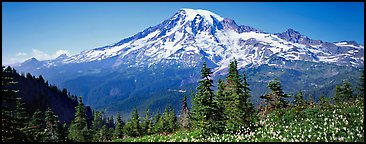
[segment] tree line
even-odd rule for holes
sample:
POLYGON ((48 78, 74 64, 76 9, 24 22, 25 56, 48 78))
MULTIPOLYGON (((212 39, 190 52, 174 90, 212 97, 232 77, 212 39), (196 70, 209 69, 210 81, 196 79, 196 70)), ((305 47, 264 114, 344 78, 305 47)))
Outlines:
MULTIPOLYGON (((344 81, 342 85, 337 85, 335 96, 331 99, 321 96, 316 104, 314 99, 305 100, 301 91, 295 95, 295 102, 290 102, 286 99, 293 96, 284 93, 279 80, 275 79, 269 82, 267 86, 271 91, 261 96, 262 101, 256 108, 251 101, 250 90, 244 72, 240 74, 237 65, 235 58, 229 65, 228 74, 224 80, 219 79, 216 92, 212 91, 213 82, 211 69, 204 62, 201 71, 201 76, 196 94, 192 93, 192 110, 189 110, 187 103, 187 96, 183 96, 180 113, 178 117, 171 105, 166 107, 163 113, 158 112, 153 116, 149 109, 144 112, 144 116, 140 116, 136 108, 134 108, 129 120, 124 122, 121 114, 117 113, 116 119, 112 116, 106 117, 101 111, 93 111, 91 124, 87 122, 85 108, 81 95, 75 108, 75 116, 70 124, 62 124, 57 120, 57 116, 52 111, 49 107, 45 112, 37 111, 33 113, 32 117, 29 117, 26 112, 21 99, 16 96, 17 90, 11 89, 3 89, 2 112, 2 142, 19 141, 26 142, 31 141, 36 142, 59 141, 91 142, 110 141, 114 139, 120 139, 155 134, 160 134, 165 135, 178 130, 196 130, 200 137, 208 137, 214 134, 233 133, 239 133, 244 132, 244 129, 254 129, 258 126, 254 124, 260 119, 266 118, 266 115, 273 113, 280 115, 290 107, 295 107, 300 110, 317 105, 324 107, 333 104, 337 104, 358 99, 363 99, 364 95, 364 84, 363 71, 360 79, 362 84, 359 86, 360 94, 355 94, 352 90, 349 81, 344 81)), ((2 85, 14 85, 16 84, 7 73, 11 72, 11 68, 3 68, 2 85)))

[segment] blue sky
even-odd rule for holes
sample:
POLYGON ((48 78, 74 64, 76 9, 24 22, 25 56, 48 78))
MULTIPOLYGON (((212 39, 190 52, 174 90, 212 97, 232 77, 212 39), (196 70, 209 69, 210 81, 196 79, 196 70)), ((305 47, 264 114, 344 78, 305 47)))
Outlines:
POLYGON ((151 3, 145 2, 139 2, 135 3, 129 2, 105 3, 99 2, 95 3, 89 2, 76 3, 64 2, 50 2, 46 3, 34 2, 33 3, 25 2, 10 3, 2 2, 2 64, 21 62, 32 57, 42 60, 54 58, 63 53, 70 55, 76 54, 82 51, 111 44, 135 34, 151 26, 154 26, 169 18, 177 11, 182 8, 203 9, 208 10, 221 16, 235 20, 238 25, 247 25, 266 32, 273 33, 283 32, 290 28, 294 29, 310 38, 333 42, 345 40, 353 40, 364 45, 364 2, 358 2, 254 2, 214 2, 210 3, 206 2, 155 2, 151 3))

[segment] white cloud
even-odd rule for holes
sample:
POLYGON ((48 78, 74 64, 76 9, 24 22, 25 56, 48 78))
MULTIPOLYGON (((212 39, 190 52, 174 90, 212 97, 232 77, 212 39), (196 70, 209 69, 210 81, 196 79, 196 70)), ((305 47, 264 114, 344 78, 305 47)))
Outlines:
POLYGON ((54 53, 53 54, 49 54, 37 49, 32 49, 31 52, 31 54, 28 54, 23 52, 19 52, 15 54, 15 56, 8 59, 4 59, 3 57, 2 64, 5 65, 9 65, 19 63, 21 63, 33 57, 40 61, 43 60, 47 60, 54 59, 61 55, 61 54, 65 54, 70 55, 70 53, 66 50, 58 50, 54 53))
POLYGON ((27 54, 28 53, 19 52, 15 54, 17 55, 15 56, 26 56, 27 54))
POLYGON ((55 52, 57 53, 52 54, 48 54, 44 52, 37 49, 32 49, 32 56, 36 58, 38 60, 47 60, 54 59, 61 55, 61 54, 65 54, 70 55, 70 53, 66 50, 59 50, 55 52))

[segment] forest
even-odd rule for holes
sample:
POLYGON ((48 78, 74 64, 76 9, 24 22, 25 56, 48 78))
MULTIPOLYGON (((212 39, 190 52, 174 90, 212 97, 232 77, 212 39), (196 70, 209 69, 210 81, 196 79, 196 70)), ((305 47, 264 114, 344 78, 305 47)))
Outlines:
POLYGON ((225 79, 218 80, 218 90, 213 91, 213 82, 211 69, 204 63, 201 70, 201 76, 196 92, 191 92, 192 102, 192 107, 188 107, 187 96, 182 97, 180 112, 176 114, 172 106, 166 107, 163 113, 158 112, 154 114, 148 109, 140 114, 135 108, 129 119, 125 122, 119 112, 115 117, 107 116, 101 111, 92 110, 88 115, 88 108, 83 104, 82 97, 77 97, 68 93, 66 89, 60 90, 55 86, 49 86, 41 76, 37 78, 27 74, 24 78, 28 77, 40 81, 57 92, 62 93, 71 101, 77 102, 74 113, 74 117, 71 122, 61 121, 50 105, 46 108, 27 111, 24 100, 18 96, 19 90, 12 86, 20 84, 14 80, 14 75, 20 75, 10 67, 3 67, 2 76, 2 142, 128 142, 163 142, 167 141, 178 142, 224 142, 228 141, 247 142, 281 142, 364 142, 364 136, 363 122, 364 118, 364 71, 360 76, 360 85, 353 86, 349 81, 344 80, 343 84, 337 85, 335 95, 330 98, 322 96, 317 99, 312 98, 305 100, 301 89, 295 96, 284 93, 280 82, 277 78, 269 82, 267 86, 270 91, 261 96, 261 101, 260 105, 254 105, 250 100, 251 96, 245 73, 239 73, 236 59, 229 64, 228 74, 225 79), (294 97, 294 102, 288 99, 294 97))

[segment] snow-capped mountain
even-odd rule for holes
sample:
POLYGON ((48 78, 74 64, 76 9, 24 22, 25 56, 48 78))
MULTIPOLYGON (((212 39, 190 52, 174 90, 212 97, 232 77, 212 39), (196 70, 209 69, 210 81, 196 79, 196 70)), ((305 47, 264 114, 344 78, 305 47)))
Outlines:
MULTIPOLYGON (((206 10, 181 9, 169 19, 154 27, 150 27, 139 33, 131 37, 122 40, 112 45, 102 47, 84 51, 68 58, 62 59, 62 64, 77 63, 83 63, 95 61, 100 61, 114 57, 118 57, 112 66, 126 65, 133 66, 149 66, 157 64, 166 64, 177 63, 183 66, 194 67, 203 59, 210 61, 215 65, 215 72, 227 67, 228 63, 235 57, 238 61, 239 67, 243 67, 249 64, 253 66, 258 66, 264 64, 268 64, 271 57, 280 57, 286 60, 300 60, 318 62, 334 63, 339 65, 356 66, 363 65, 364 59, 364 46, 358 44, 354 42, 340 42, 332 43, 319 40, 313 40, 292 29, 288 29, 286 32, 274 34, 266 33, 251 27, 242 25, 237 25, 234 20, 223 18, 218 15, 206 10)), ((45 66, 50 66, 56 63, 50 60, 45 66)), ((59 59, 54 60, 59 62, 59 59)))
POLYGON ((72 93, 83 96, 83 100, 86 104, 98 109, 105 109, 116 112, 129 113, 135 106, 144 111, 149 105, 153 110, 163 109, 165 104, 172 103, 175 108, 179 110, 180 96, 194 89, 200 76, 200 69, 203 61, 207 62, 208 67, 212 68, 214 79, 222 78, 226 74, 229 63, 235 58, 238 62, 238 67, 247 74, 252 96, 254 101, 267 90, 266 84, 274 78, 279 78, 283 85, 284 91, 294 93, 300 90, 315 91, 314 95, 319 95, 321 91, 329 95, 333 90, 334 85, 341 83, 343 79, 351 79, 355 81, 359 71, 363 67, 364 59, 364 46, 353 41, 331 42, 326 42, 309 38, 292 29, 288 29, 286 32, 273 34, 264 32, 249 26, 239 25, 232 19, 226 18, 205 10, 181 9, 168 19, 156 26, 150 27, 132 36, 110 45, 84 51, 72 56, 62 55, 53 60, 41 61, 34 59, 29 60, 14 68, 22 72, 29 72, 35 75, 41 75, 50 82, 66 88, 72 93))

